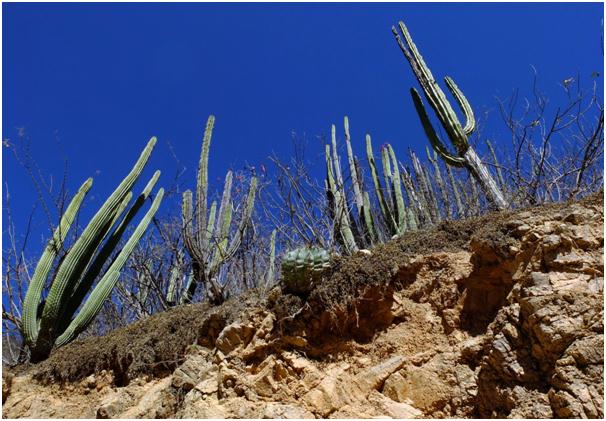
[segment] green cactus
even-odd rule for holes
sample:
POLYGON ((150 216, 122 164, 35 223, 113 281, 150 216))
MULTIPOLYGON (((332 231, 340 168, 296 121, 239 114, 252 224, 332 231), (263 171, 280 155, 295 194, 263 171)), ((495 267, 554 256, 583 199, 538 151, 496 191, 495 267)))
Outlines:
POLYGON ((399 28, 404 38, 403 42, 395 27, 392 27, 392 31, 401 50, 408 61, 430 105, 436 114, 455 149, 456 153, 450 153, 436 132, 428 116, 419 93, 415 88, 410 88, 414 104, 428 138, 433 148, 448 165, 466 168, 478 182, 489 200, 499 209, 504 209, 510 207, 501 191, 485 166, 481 161, 474 149, 469 145, 468 138, 475 129, 475 118, 470 104, 454 82, 449 76, 445 78, 446 85, 456 100, 466 119, 466 125, 462 126, 456 114, 441 88, 440 88, 422 57, 403 22, 399 22, 399 28))
POLYGON ((347 196, 343 186, 338 155, 336 151, 335 128, 333 124, 332 129, 333 141, 332 143, 334 152, 331 157, 331 149, 330 145, 325 145, 326 171, 326 191, 330 214, 332 218, 334 227, 334 233, 337 240, 346 254, 351 254, 357 251, 358 247, 353 233, 349 207, 347 201, 347 196), (334 174, 337 174, 336 180, 334 174))
POLYGON ((88 179, 80 188, 68 207, 37 265, 23 303, 23 332, 25 341, 30 349, 32 362, 45 359, 54 347, 63 345, 71 341, 91 323, 114 288, 122 268, 151 221, 159 206, 163 196, 163 189, 159 190, 150 208, 126 243, 113 259, 109 267, 85 300, 86 296, 118 245, 128 225, 149 196, 159 176, 158 170, 129 210, 123 215, 132 196, 131 189, 141 173, 157 140, 152 137, 131 171, 101 207, 76 241, 59 263, 50 283, 50 289, 45 301, 41 302, 41 296, 52 266, 86 194, 92 185, 92 179, 88 179), (113 231, 112 230, 120 218, 122 218, 113 231), (79 307, 79 313, 74 316, 79 307))
POLYGON ((265 277, 265 287, 270 287, 274 284, 275 278, 275 257, 276 235, 277 231, 274 229, 272 232, 270 240, 270 249, 268 266, 267 271, 265 277))
POLYGON ((209 152, 215 118, 211 115, 208 119, 204 135, 197 177, 195 214, 194 209, 192 192, 188 190, 183 194, 182 215, 184 238, 185 245, 192 262, 192 270, 193 278, 183 296, 192 298, 199 283, 204 284, 210 303, 219 304, 225 300, 226 294, 224 288, 219 282, 217 278, 220 268, 233 257, 241 245, 242 238, 250 223, 254 206, 257 183, 256 177, 252 177, 239 224, 230 239, 233 208, 231 196, 233 175, 231 171, 227 171, 220 208, 216 216, 217 204, 213 202, 207 216, 208 194, 208 164, 209 152))
POLYGON ((298 295, 309 293, 315 284, 320 281, 327 270, 331 267, 329 254, 326 250, 316 247, 304 247, 290 251, 283 257, 281 266, 283 287, 286 292, 298 295))
POLYGON ((383 174, 386 185, 384 189, 378 175, 377 165, 374 156, 371 137, 367 134, 366 139, 366 149, 367 159, 371 172, 374 187, 383 220, 390 236, 400 235, 408 229, 416 229, 416 223, 411 220, 412 217, 411 210, 406 207, 403 197, 402 188, 402 179, 399 168, 399 164, 394 151, 391 145, 387 144, 382 147, 381 154, 381 159, 383 174))

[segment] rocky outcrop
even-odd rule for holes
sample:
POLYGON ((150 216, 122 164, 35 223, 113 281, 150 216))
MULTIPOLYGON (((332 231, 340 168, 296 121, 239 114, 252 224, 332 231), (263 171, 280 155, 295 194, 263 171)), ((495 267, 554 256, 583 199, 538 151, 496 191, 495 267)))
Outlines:
MULTIPOLYGON (((237 321, 213 325, 216 331, 188 347, 184 358, 167 374, 156 376, 150 374, 117 382, 111 370, 99 372, 77 381, 40 384, 29 373, 3 378, 3 412, 6 417, 251 418, 425 418, 429 417, 596 418, 604 417, 603 362, 603 204, 581 203, 514 213, 473 237, 464 250, 414 254, 389 270, 390 276, 384 283, 364 286, 347 306, 317 307, 317 301, 292 300, 284 312, 271 305, 248 306, 237 321)), ((381 250, 358 257, 371 263, 381 250)))

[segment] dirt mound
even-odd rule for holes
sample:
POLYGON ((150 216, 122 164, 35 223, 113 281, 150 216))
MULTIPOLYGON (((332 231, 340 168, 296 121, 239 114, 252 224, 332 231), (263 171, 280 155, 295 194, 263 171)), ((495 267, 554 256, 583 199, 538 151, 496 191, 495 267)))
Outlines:
POLYGON ((36 380, 43 382, 57 382, 76 381, 103 370, 113 371, 117 385, 127 385, 130 379, 146 374, 162 377, 172 372, 183 360, 187 347, 193 344, 212 347, 217 336, 226 325, 235 321, 243 314, 245 309, 257 307, 261 300, 256 291, 250 291, 245 294, 227 301, 222 307, 211 307, 205 303, 180 306, 165 312, 156 314, 144 320, 114 331, 103 337, 92 337, 76 341, 57 350, 45 361, 29 367, 24 371, 31 373, 36 380))
POLYGON ((432 230, 410 233, 370 251, 336 261, 331 274, 306 297, 282 294, 278 287, 264 297, 252 291, 215 308, 199 305, 179 307, 101 337, 78 341, 57 351, 47 360, 3 381, 4 412, 10 417, 133 417, 242 418, 455 417, 603 417, 603 198, 600 193, 577 203, 493 214, 465 221, 445 222, 432 230))

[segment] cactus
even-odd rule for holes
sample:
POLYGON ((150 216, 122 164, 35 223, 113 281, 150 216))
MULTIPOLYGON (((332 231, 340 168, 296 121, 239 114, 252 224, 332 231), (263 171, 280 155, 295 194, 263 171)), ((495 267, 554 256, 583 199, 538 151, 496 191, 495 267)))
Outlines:
POLYGON ((405 232, 407 229, 415 227, 411 222, 411 216, 410 211, 406 207, 403 198, 401 180, 401 176, 399 170, 399 165, 392 147, 390 144, 385 144, 381 151, 381 159, 386 188, 382 187, 379 177, 372 147, 372 141, 370 135, 366 135, 366 145, 367 159, 371 170, 371 174, 382 217, 390 236, 399 235, 405 232))
POLYGON ((23 307, 23 332, 26 343, 31 351, 31 358, 33 362, 45 359, 54 347, 63 345, 71 341, 92 322, 115 286, 122 268, 151 221, 159 206, 163 196, 163 189, 159 190, 150 208, 125 244, 115 256, 97 284, 92 288, 102 269, 115 251, 128 225, 149 196, 159 176, 158 170, 129 210, 123 215, 132 196, 131 189, 141 173, 157 140, 152 137, 131 171, 101 207, 73 245, 69 249, 59 263, 52 278, 46 300, 41 302, 41 296, 51 268, 63 244, 69 229, 92 183, 90 178, 81 186, 69 205, 38 263, 25 297, 23 307), (91 289, 90 295, 84 300, 91 289), (79 313, 74 316, 79 307, 79 313))
POLYGON ((330 145, 326 145, 325 149, 326 165, 326 191, 330 214, 333 220, 334 232, 337 240, 345 253, 352 254, 358 250, 351 223, 349 207, 347 203, 347 196, 344 190, 337 151, 336 151, 335 130, 335 125, 332 126, 333 146, 334 153, 331 157, 331 149, 330 145), (338 174, 336 180, 334 174, 338 174))
POLYGON ((313 287, 323 276, 331 266, 329 253, 324 249, 316 247, 303 247, 288 252, 283 258, 281 266, 283 287, 286 292, 297 295, 309 293, 313 287))
POLYGON ((456 114, 444 93, 435 80, 430 70, 423 59, 403 22, 399 22, 399 27, 405 41, 401 39, 395 27, 392 27, 392 31, 401 50, 408 61, 430 105, 435 112, 455 149, 456 153, 452 154, 446 147, 436 132, 428 116, 419 93, 415 88, 410 88, 414 104, 428 138, 433 148, 448 165, 466 168, 478 182, 489 200, 499 209, 504 209, 510 207, 501 191, 473 148, 469 145, 468 138, 475 129, 475 118, 470 104, 454 82, 449 76, 445 78, 446 85, 456 100, 466 119, 466 125, 462 126, 456 114))
POLYGON ((443 179, 437 157, 437 152, 433 151, 433 156, 430 152, 429 148, 426 146, 426 152, 428 159, 432 165, 434 169, 436 183, 440 192, 446 213, 446 217, 449 219, 453 219, 452 209, 447 190, 446 186, 443 179))
POLYGON ((273 285, 275 280, 275 255, 276 235, 277 231, 274 229, 272 232, 270 240, 270 249, 268 266, 267 271, 265 277, 265 287, 269 287, 273 285))
POLYGON ((348 116, 344 116, 344 121, 345 139, 346 143, 348 160, 357 211, 359 220, 358 225, 363 234, 365 246, 371 246, 378 241, 378 235, 373 217, 371 211, 370 198, 368 192, 364 191, 363 179, 357 159, 353 154, 349 126, 348 116))
POLYGON ((229 170, 226 174, 224 188, 219 210, 217 215, 217 203, 213 202, 207 216, 208 196, 208 158, 215 118, 211 114, 207 121, 198 168, 196 192, 196 205, 194 214, 193 195, 191 191, 184 192, 182 206, 182 219, 185 245, 192 262, 192 270, 193 278, 188 287, 185 296, 191 299, 194 295, 198 283, 202 283, 205 287, 207 296, 212 304, 221 304, 226 298, 224 287, 219 282, 217 277, 222 266, 230 260, 240 248, 243 236, 250 222, 254 205, 257 183, 256 176, 251 178, 247 197, 244 203, 241 219, 234 233, 230 238, 233 207, 231 195, 233 173, 229 170))

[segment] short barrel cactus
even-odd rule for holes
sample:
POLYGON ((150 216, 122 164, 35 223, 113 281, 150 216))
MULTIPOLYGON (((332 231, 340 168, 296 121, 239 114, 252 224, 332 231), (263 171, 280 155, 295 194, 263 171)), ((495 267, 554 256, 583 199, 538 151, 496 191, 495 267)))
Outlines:
POLYGON ((318 282, 327 269, 331 267, 329 253, 324 249, 317 247, 303 247, 287 252, 283 259, 281 266, 283 287, 285 291, 296 295, 308 293, 312 288, 315 282, 318 282))

